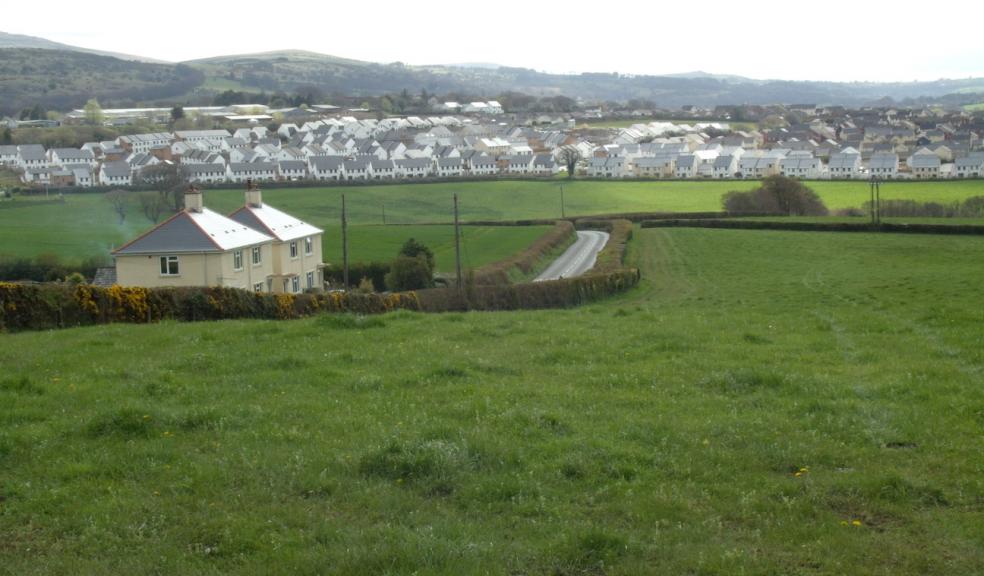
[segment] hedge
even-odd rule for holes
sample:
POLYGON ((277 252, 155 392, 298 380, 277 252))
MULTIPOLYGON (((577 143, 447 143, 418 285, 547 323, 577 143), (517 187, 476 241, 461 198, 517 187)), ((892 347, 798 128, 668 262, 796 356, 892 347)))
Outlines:
POLYGON ((923 234, 984 235, 984 226, 972 225, 922 224, 887 223, 874 224, 864 223, 788 222, 781 221, 743 220, 711 220, 670 220, 646 221, 641 223, 641 228, 672 227, 686 227, 732 229, 808 231, 839 232, 881 232, 923 234))
POLYGON ((510 272, 516 270, 527 276, 532 273, 536 265, 546 256, 560 248, 569 246, 575 239, 575 227, 570 221, 562 220, 554 223, 554 227, 521 252, 503 260, 478 268, 474 272, 472 281, 478 285, 498 285, 511 283, 510 272))
POLYGON ((460 291, 450 288, 439 288, 416 291, 420 311, 427 312, 445 312, 474 310, 499 311, 530 309, 569 308, 600 300, 634 287, 640 280, 639 270, 633 268, 623 269, 603 274, 591 274, 574 278, 521 284, 484 286, 468 284, 460 291))
POLYGON ((257 293, 233 288, 208 287, 170 288, 151 288, 114 286, 107 288, 62 283, 34 284, 20 284, 0 282, 0 331, 44 329, 122 322, 127 323, 149 323, 167 319, 191 321, 244 318, 263 319, 290 319, 303 317, 322 312, 351 312, 363 314, 382 313, 399 309, 420 310, 416 293, 374 294, 344 293, 340 292, 292 294, 257 293))
POLYGON ((599 229, 609 232, 609 240, 597 256, 595 264, 592 269, 592 273, 607 273, 616 271, 623 268, 626 246, 628 242, 632 238, 633 228, 632 222, 626 219, 610 220, 604 220, 584 219, 577 222, 577 229, 599 229))
MULTIPOLYGON (((358 287, 363 278, 369 278, 377 290, 382 290, 385 286, 385 277, 390 271, 391 263, 387 262, 355 262, 349 264, 349 287, 358 287)), ((341 264, 334 263, 324 267, 324 273, 325 279, 329 281, 332 286, 343 286, 344 282, 344 270, 341 264)))

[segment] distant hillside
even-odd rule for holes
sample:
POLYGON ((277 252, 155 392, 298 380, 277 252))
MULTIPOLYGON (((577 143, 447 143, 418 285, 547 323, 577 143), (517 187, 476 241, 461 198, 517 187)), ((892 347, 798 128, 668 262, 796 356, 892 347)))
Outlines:
POLYGON ((457 65, 414 66, 372 63, 306 52, 285 51, 205 59, 185 63, 204 71, 208 77, 234 82, 245 88, 269 91, 287 91, 315 87, 324 92, 351 95, 376 95, 388 92, 427 90, 432 93, 460 92, 477 96, 498 94, 505 91, 518 91, 538 96, 562 95, 593 100, 613 100, 646 99, 664 107, 688 105, 803 103, 862 105, 888 98, 896 100, 939 97, 953 93, 979 90, 984 83, 982 79, 909 83, 854 83, 767 81, 698 72, 664 76, 622 75, 607 73, 588 73, 572 75, 549 74, 521 68, 457 65))
POLYGON ((180 95, 202 84, 205 76, 199 71, 185 65, 157 64, 129 61, 79 52, 32 48, 0 48, 0 114, 15 114, 36 104, 52 110, 66 110, 82 106, 89 98, 96 98, 103 102, 121 105, 180 95))
POLYGON ((38 103, 48 109, 64 110, 81 105, 94 96, 107 106, 126 106, 154 102, 210 102, 212 95, 225 90, 248 92, 320 93, 330 99, 331 95, 364 96, 423 90, 439 95, 454 93, 461 98, 493 97, 509 90, 541 97, 560 95, 592 101, 645 100, 665 109, 693 105, 807 103, 857 106, 920 99, 933 99, 951 106, 977 102, 975 93, 984 92, 984 79, 949 80, 915 83, 852 83, 767 81, 697 72, 666 76, 623 75, 610 73, 549 74, 521 68, 484 65, 409 66, 399 63, 379 64, 296 50, 218 57, 176 64, 148 63, 53 48, 58 45, 42 39, 2 34, 0 38, 0 114, 13 114, 38 103), (3 42, 45 44, 47 48, 2 48, 3 42))
POLYGON ((80 52, 113 57, 126 60, 155 63, 165 63, 162 61, 135 55, 89 49, 65 44, 38 37, 0 32, 0 48, 32 48, 54 50, 62 50, 80 52))

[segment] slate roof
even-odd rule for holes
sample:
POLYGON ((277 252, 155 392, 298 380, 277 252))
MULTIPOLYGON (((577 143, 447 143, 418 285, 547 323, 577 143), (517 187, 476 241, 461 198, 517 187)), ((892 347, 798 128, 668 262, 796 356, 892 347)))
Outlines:
POLYGON ((274 238, 204 207, 201 212, 181 211, 144 234, 114 251, 115 255, 216 252, 221 252, 268 242, 274 238))
POLYGON ((111 287, 117 283, 117 275, 115 266, 111 267, 103 267, 97 268, 92 283, 92 285, 100 287, 111 287))

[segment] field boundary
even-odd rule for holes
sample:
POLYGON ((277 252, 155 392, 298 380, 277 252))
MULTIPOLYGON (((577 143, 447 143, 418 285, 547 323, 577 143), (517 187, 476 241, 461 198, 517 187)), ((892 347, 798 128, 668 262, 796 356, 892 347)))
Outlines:
POLYGON ((681 227, 730 229, 757 230, 775 230, 829 232, 878 232, 912 234, 965 235, 984 235, 984 225, 913 224, 897 223, 882 223, 878 224, 805 222, 792 222, 728 219, 667 219, 641 221, 640 228, 681 227))
POLYGON ((524 250, 505 259, 475 269, 470 280, 477 285, 500 285, 512 283, 512 278, 516 276, 526 277, 533 273, 540 262, 549 255, 556 253, 561 247, 565 249, 573 243, 576 237, 574 225, 569 220, 554 221, 554 227, 536 240, 524 250))

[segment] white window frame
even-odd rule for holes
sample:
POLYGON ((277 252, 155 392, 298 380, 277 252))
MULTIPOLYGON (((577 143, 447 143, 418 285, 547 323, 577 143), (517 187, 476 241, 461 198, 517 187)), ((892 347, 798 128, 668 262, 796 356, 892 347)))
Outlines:
POLYGON ((305 254, 308 255, 312 255, 313 253, 313 240, 311 237, 307 237, 303 240, 305 240, 305 254))
POLYGON ((256 246, 252 248, 251 259, 253 266, 258 266, 262 264, 262 246, 256 246))
POLYGON ((298 276, 293 276, 291 279, 291 288, 293 293, 300 293, 300 280, 298 276))
POLYGON ((243 271, 243 254, 242 250, 238 250, 233 252, 233 269, 236 271, 243 271))
POLYGON ((314 272, 312 271, 306 273, 307 286, 309 289, 314 287, 314 272))
POLYGON ((263 292, 263 288, 264 286, 262 282, 258 282, 260 283, 255 283, 253 286, 253 291, 258 293, 263 292))
POLYGON ((173 277, 180 276, 180 269, 179 256, 160 256, 160 265, 161 263, 160 275, 163 276, 173 277), (172 272, 171 266, 173 264, 174 268, 172 272))
POLYGON ((298 256, 298 246, 296 240, 289 241, 289 253, 291 259, 296 259, 298 256))

